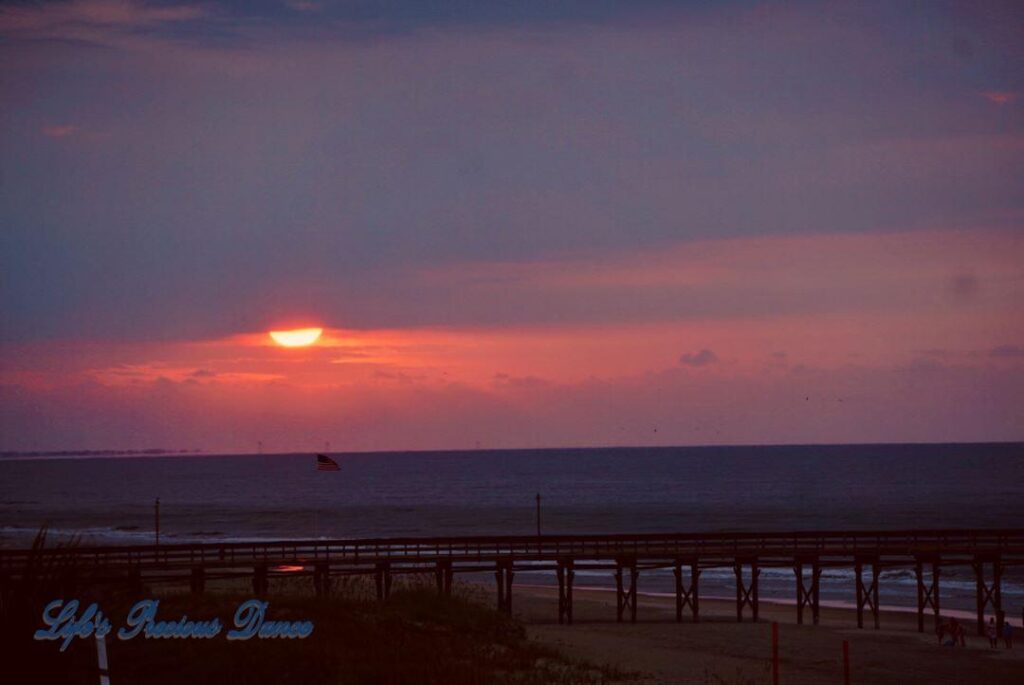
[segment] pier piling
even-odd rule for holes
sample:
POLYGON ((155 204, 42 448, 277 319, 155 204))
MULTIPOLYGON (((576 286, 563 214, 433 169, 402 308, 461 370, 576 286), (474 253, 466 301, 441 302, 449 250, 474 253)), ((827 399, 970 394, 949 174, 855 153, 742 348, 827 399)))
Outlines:
POLYGON ((376 565, 374 573, 376 593, 378 602, 387 600, 390 596, 392 581, 392 574, 389 562, 381 562, 376 565))
POLYGON ((573 585, 575 573, 573 560, 559 560, 556 570, 556 575, 558 580, 559 592, 559 598, 558 607, 560 624, 565 623, 572 626, 573 620, 573 585))
POLYGON ((757 558, 745 560, 737 560, 734 566, 734 571, 736 578, 737 621, 742 623, 745 607, 750 606, 753 621, 757 622, 759 618, 758 583, 760 572, 757 558), (750 580, 749 585, 745 582, 743 572, 744 566, 750 566, 750 580))
POLYGON ((319 562, 314 565, 313 580, 315 596, 320 597, 325 597, 330 595, 330 589, 329 566, 324 562, 319 562))
POLYGON ((190 583, 190 590, 192 595, 200 596, 204 593, 205 585, 205 572, 203 567, 195 567, 191 570, 190 583))
POLYGON ((690 577, 689 588, 685 584, 683 578, 683 562, 677 559, 674 564, 676 607, 676 622, 681 622, 684 609, 689 606, 691 610, 692 622, 699 622, 699 597, 698 593, 700 569, 697 561, 693 560, 689 563, 690 569, 690 577))
POLYGON ((253 592, 257 598, 263 598, 267 595, 269 587, 267 565, 259 565, 254 567, 253 576, 253 592))
POLYGON ((512 610, 512 595, 513 567, 510 562, 499 562, 496 568, 495 576, 497 583, 497 588, 498 610, 507 614, 511 614, 512 610))
POLYGON ((450 559, 437 560, 435 571, 438 595, 447 597, 451 596, 453 575, 452 562, 450 559))
POLYGON ((925 612, 929 607, 933 609, 935 629, 938 630, 941 621, 940 614, 940 597, 939 590, 940 568, 940 559, 936 557, 927 562, 919 557, 915 564, 915 572, 917 584, 917 598, 918 632, 924 632, 925 612), (930 579, 925 583, 924 568, 925 563, 930 563, 931 569, 930 579))
POLYGON ((818 625, 820 617, 820 584, 821 568, 819 559, 815 558, 811 562, 811 575, 809 579, 810 587, 805 583, 804 566, 806 562, 802 559, 798 559, 794 567, 796 579, 796 589, 797 623, 802 626, 804 619, 804 612, 806 607, 811 607, 813 625, 818 625))
POLYGON ((871 611, 875 629, 880 629, 879 608, 879 583, 880 567, 878 557, 872 558, 858 558, 855 562, 857 619, 858 628, 863 628, 864 610, 866 606, 871 611), (863 573, 865 562, 871 566, 871 579, 869 584, 865 585, 863 573))
POLYGON ((638 572, 635 558, 618 559, 615 573, 617 606, 617 622, 622 622, 624 613, 628 609, 630 613, 630 622, 635 623, 636 619, 636 605, 638 572), (627 569, 629 574, 629 588, 624 588, 624 574, 627 569))
POLYGON ((985 612, 990 605, 1000 623, 997 628, 1000 635, 1002 628, 1001 577, 1002 573, 1002 565, 1000 556, 983 557, 978 555, 972 563, 976 578, 977 626, 978 635, 985 635, 985 612), (986 564, 990 564, 992 579, 990 583, 986 578, 986 564))

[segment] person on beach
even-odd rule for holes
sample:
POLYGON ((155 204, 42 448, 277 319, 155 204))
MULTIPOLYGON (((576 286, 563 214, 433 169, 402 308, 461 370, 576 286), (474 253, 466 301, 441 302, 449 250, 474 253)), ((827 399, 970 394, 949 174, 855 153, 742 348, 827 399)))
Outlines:
POLYGON ((1006 649, 1012 649, 1013 643, 1013 627, 1009 621, 1004 621, 1003 628, 1003 637, 1006 649))
POLYGON ((996 648, 998 644, 998 633, 994 617, 989 619, 986 632, 989 639, 991 649, 992 648, 996 648))
POLYGON ((958 646, 965 647, 965 631, 955 617, 951 617, 948 622, 940 624, 938 629, 939 641, 945 646, 954 647, 958 646), (949 638, 947 642, 944 639, 947 634, 949 638))

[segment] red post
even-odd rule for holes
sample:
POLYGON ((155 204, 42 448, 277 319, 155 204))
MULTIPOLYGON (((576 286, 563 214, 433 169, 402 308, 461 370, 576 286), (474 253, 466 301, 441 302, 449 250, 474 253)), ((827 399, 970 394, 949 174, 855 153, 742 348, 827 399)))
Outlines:
POLYGON ((773 685, 779 685, 779 666, 778 643, 778 623, 773 621, 772 626, 772 681, 773 685))
POLYGON ((849 647, 848 641, 844 640, 843 643, 843 663, 844 681, 844 685, 850 685, 850 670, 849 647))

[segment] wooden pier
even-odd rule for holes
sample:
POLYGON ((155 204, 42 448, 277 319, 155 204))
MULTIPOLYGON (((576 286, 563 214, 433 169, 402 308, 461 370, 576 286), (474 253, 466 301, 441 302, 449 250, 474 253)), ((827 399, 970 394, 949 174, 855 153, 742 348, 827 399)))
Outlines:
MULTIPOLYGON (((987 530, 938 530, 602 535, 488 536, 432 538, 401 538, 85 547, 49 549, 40 554, 60 557, 62 568, 72 568, 83 583, 126 582, 189 582, 192 593, 203 593, 207 579, 250 577, 255 595, 266 595, 273 577, 310 576, 317 595, 330 593, 331 577, 357 575, 373 576, 378 599, 387 600, 397 574, 432 574, 440 594, 450 594, 455 574, 494 574, 498 609, 511 613, 513 580, 517 572, 553 571, 557 579, 559 623, 573 623, 573 584, 578 571, 602 571, 614 578, 617 597, 616 621, 637 621, 637 593, 641 576, 654 569, 671 569, 675 578, 676 620, 700 621, 699 582, 703 571, 714 568, 731 569, 735 575, 737 621, 759 619, 759 577, 763 568, 792 568, 797 623, 803 623, 809 610, 811 623, 818 624, 820 613, 820 579, 824 569, 847 568, 855 572, 850 594, 856 599, 857 627, 863 627, 867 613, 874 627, 879 628, 879 585, 883 569, 907 569, 916 575, 918 628, 924 632, 927 613, 940 622, 940 577, 943 569, 956 566, 972 569, 976 582, 978 632, 983 633, 986 612, 1003 618, 1001 589, 1003 569, 1024 564, 1024 529, 991 529, 987 530)), ((16 581, 39 561, 39 554, 26 550, 0 550, 0 585, 16 581)))

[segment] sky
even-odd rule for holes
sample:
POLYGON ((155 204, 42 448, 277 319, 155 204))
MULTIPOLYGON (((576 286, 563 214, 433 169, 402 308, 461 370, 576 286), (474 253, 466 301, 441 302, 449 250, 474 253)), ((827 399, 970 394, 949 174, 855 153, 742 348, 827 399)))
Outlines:
POLYGON ((231 451, 380 450, 567 446, 1024 440, 1024 5, 1018 2, 719 2, 295 0, 173 2, 74 0, 0 5, 0 451, 167 448, 231 451), (325 329, 311 348, 280 348, 266 332, 309 325, 325 329))

